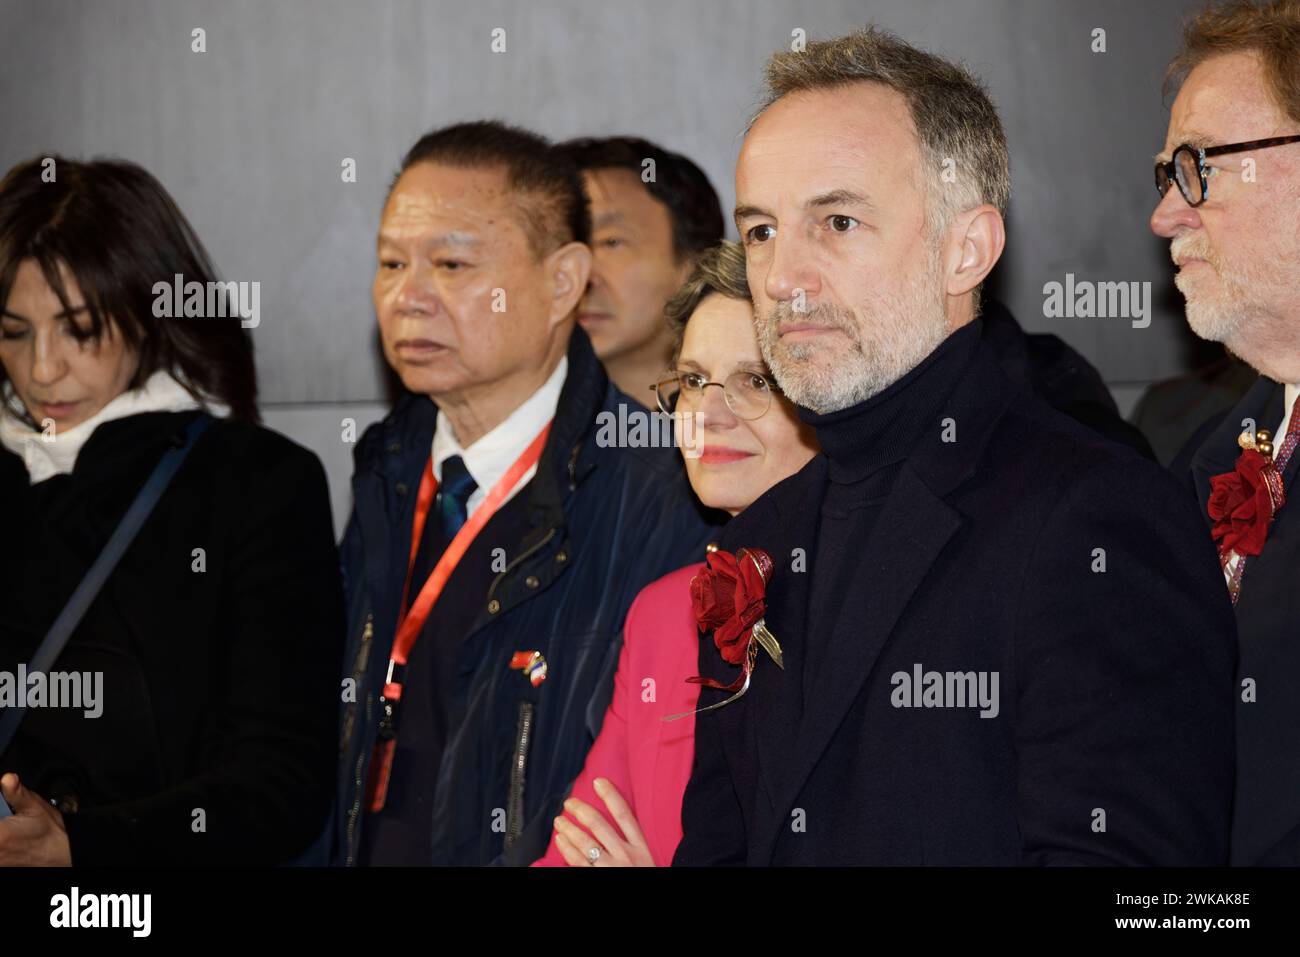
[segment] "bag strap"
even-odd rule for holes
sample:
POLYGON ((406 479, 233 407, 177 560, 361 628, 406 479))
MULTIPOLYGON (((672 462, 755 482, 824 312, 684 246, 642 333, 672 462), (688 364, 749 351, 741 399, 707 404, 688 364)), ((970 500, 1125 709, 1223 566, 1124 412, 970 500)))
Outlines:
MULTIPOLYGON (((48 673, 103 586, 133 541, 199 438, 213 422, 213 417, 204 410, 185 429, 183 444, 175 445, 166 451, 96 559, 40 644, 28 666, 28 673, 48 673)), ((0 717, 0 756, 9 747, 25 714, 25 700, 8 709, 0 717)))

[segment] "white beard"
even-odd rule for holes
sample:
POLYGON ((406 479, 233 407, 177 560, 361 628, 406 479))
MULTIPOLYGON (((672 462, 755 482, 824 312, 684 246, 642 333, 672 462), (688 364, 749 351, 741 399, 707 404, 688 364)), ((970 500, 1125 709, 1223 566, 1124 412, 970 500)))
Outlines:
POLYGON ((1222 343, 1232 352, 1257 368, 1270 353, 1295 352, 1297 333, 1293 320, 1279 312, 1278 305, 1295 297, 1294 263, 1300 262, 1300 251, 1279 234, 1275 248, 1256 250, 1245 263, 1226 263, 1202 235, 1190 234, 1173 239, 1170 249, 1173 260, 1189 257, 1203 259, 1214 273, 1214 280, 1200 268, 1193 274, 1179 272, 1175 277, 1175 284, 1186 300, 1185 314, 1191 330, 1201 338, 1222 343))
POLYGON ((1232 273, 1212 264, 1217 273, 1220 289, 1217 294, 1196 293, 1196 283, 1182 273, 1175 275, 1175 285, 1184 296, 1186 318, 1193 332, 1203 339, 1228 344, 1236 341, 1246 321, 1258 312, 1245 289, 1241 287, 1232 273))

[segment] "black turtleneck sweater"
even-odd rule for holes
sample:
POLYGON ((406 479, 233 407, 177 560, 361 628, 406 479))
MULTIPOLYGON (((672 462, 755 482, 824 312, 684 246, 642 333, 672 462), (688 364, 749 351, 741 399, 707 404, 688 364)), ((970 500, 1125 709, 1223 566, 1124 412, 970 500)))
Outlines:
POLYGON ((813 697, 828 636, 837 624, 845 596, 851 589, 871 588, 875 577, 889 574, 890 555, 865 555, 865 550, 878 515, 910 450, 921 440, 941 441, 944 405, 975 352, 981 333, 979 319, 955 331, 915 368, 880 393, 856 405, 823 415, 800 408, 799 417, 814 428, 828 462, 828 482, 821 508, 815 550, 809 571, 813 576, 806 618, 803 675, 804 701, 813 697))

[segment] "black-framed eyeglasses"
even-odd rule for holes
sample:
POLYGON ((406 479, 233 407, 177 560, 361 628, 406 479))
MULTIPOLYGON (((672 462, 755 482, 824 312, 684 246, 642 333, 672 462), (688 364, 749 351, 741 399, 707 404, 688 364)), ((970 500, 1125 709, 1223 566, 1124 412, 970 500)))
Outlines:
POLYGON ((1208 196, 1208 179, 1205 162, 1209 157, 1300 142, 1300 135, 1290 135, 1240 143, 1203 148, 1184 143, 1175 149, 1169 161, 1155 164, 1155 185, 1162 200, 1172 184, 1176 182, 1183 197, 1190 207, 1196 207, 1202 204, 1208 196))
POLYGON ((710 381, 703 373, 688 371, 675 371, 667 373, 649 388, 655 391, 659 408, 666 414, 672 415, 678 412, 694 413, 702 406, 705 390, 712 385, 722 388, 725 403, 734 415, 743 420, 752 420, 762 417, 771 406, 772 396, 782 391, 772 378, 762 373, 738 370, 721 382, 710 381))

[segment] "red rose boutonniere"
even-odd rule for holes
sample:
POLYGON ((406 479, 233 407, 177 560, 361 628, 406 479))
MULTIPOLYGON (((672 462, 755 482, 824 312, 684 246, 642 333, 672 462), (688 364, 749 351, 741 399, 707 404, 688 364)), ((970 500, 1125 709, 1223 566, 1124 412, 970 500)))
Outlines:
POLYGON ((1263 429, 1254 436, 1243 432, 1238 441, 1243 450, 1238 458, 1233 471, 1212 477, 1207 512, 1213 522, 1212 535, 1217 544, 1221 560, 1226 562, 1232 552, 1245 556, 1259 555, 1262 550, 1273 518, 1286 501, 1281 476, 1273 462, 1270 434, 1263 429))
MULTIPOLYGON (((766 628, 764 617, 766 610, 766 588, 775 567, 769 554, 757 548, 741 548, 734 555, 710 546, 705 567, 691 580, 690 589, 693 612, 700 632, 712 631, 714 642, 725 662, 742 667, 741 676, 728 685, 698 675, 686 680, 733 693, 730 698, 692 713, 715 709, 733 701, 747 691, 759 647, 767 651, 779 668, 783 668, 782 651, 774 635, 766 628)), ((685 715, 673 715, 664 720, 672 720, 685 715)))

